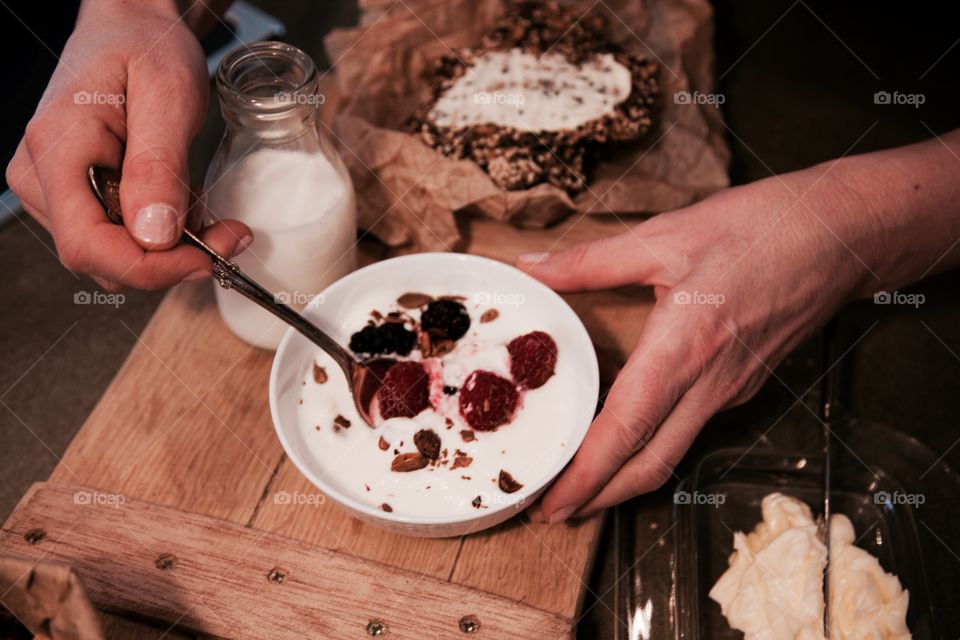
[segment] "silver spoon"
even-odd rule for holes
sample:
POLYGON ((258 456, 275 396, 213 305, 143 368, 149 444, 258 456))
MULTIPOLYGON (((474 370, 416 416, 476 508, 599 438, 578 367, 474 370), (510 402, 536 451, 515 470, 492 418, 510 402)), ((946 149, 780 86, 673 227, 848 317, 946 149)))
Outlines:
MULTIPOLYGON (((223 288, 235 290, 290 325, 326 352, 339 366, 348 380, 358 413, 369 426, 374 426, 370 413, 371 402, 383 379, 386 372, 396 361, 390 358, 376 358, 361 362, 323 331, 286 304, 277 301, 276 297, 241 271, 236 264, 221 255, 189 230, 185 229, 180 241, 200 249, 211 258, 213 265, 212 276, 223 288)), ((121 174, 117 170, 99 166, 91 166, 88 171, 89 180, 96 197, 104 208, 108 219, 114 224, 123 225, 123 219, 120 206, 119 193, 121 174)))

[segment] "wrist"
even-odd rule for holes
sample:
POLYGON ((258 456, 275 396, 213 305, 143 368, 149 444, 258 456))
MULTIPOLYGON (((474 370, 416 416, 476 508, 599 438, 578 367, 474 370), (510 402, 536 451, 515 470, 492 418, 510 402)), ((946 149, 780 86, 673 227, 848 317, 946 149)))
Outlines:
POLYGON ((896 149, 847 158, 839 161, 826 180, 832 198, 839 202, 846 222, 839 234, 862 262, 865 273, 856 292, 857 297, 868 297, 879 291, 892 291, 940 271, 960 265, 960 248, 957 241, 960 236, 960 173, 957 169, 956 151, 949 146, 960 147, 956 133, 935 140, 896 149))
POLYGON ((216 9, 206 9, 209 4, 217 5, 225 10, 229 2, 213 2, 206 5, 202 2, 193 3, 183 0, 137 0, 133 2, 126 0, 82 0, 78 22, 83 20, 100 18, 106 16, 114 18, 119 15, 147 16, 167 20, 173 23, 181 22, 197 34, 199 25, 204 22, 206 17, 217 19, 209 14, 216 9))
POLYGON ((774 210, 779 210, 778 233, 783 234, 780 259, 786 261, 792 274, 791 281, 795 290, 799 313, 815 308, 823 310, 828 316, 876 284, 874 252, 870 246, 873 236, 864 232, 872 227, 867 219, 872 210, 860 190, 847 182, 839 172, 838 163, 825 163, 769 179, 771 189, 781 197, 774 200, 774 210))
POLYGON ((897 263, 897 256, 884 252, 883 239, 893 231, 877 205, 877 193, 872 184, 876 176, 870 176, 858 163, 854 156, 816 165, 807 170, 814 182, 811 188, 810 223, 819 228, 818 241, 828 248, 829 257, 826 262, 834 272, 832 279, 839 276, 845 295, 843 303, 871 295, 882 288, 890 278, 888 262, 897 263))

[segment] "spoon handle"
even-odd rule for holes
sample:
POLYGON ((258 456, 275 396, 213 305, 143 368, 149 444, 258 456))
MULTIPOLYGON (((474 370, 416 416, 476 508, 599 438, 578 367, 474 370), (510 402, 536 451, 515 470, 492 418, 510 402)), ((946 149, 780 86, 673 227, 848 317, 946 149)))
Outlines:
MULTIPOLYGON (((338 364, 350 380, 352 378, 355 362, 354 357, 323 331, 288 305, 281 302, 267 290, 240 270, 236 263, 225 259, 213 252, 213 277, 222 288, 234 290, 273 314, 294 328, 330 355, 338 364)), ((205 245, 189 231, 185 231, 183 241, 204 250, 205 245)))
MULTIPOLYGON (((213 277, 222 288, 234 290, 276 316, 294 328, 330 355, 343 370, 348 380, 352 379, 357 363, 353 356, 323 331, 292 308, 281 302, 271 293, 247 275, 232 261, 220 254, 189 230, 185 229, 181 238, 181 242, 198 248, 209 256, 213 264, 213 277)), ((119 195, 120 171, 105 167, 91 166, 88 173, 91 185, 109 220, 116 224, 123 224, 119 195)))

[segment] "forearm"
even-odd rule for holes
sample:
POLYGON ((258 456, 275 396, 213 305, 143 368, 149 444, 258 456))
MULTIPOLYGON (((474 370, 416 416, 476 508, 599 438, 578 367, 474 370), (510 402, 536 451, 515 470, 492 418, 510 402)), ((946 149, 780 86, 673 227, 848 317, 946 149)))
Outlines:
POLYGON ((918 144, 842 159, 831 169, 831 162, 820 166, 828 177, 822 181, 838 192, 838 200, 844 203, 845 211, 839 219, 837 234, 848 245, 850 257, 861 275, 853 293, 858 297, 867 297, 878 291, 892 291, 933 274, 960 266, 960 130, 918 144))

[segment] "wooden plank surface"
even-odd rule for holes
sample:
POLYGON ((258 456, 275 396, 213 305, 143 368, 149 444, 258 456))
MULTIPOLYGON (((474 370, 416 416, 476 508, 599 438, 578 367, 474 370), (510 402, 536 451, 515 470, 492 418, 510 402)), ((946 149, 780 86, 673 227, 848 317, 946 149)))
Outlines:
MULTIPOLYGON (((273 354, 249 347, 231 334, 218 315, 209 283, 197 283, 176 288, 166 297, 130 357, 68 449, 50 480, 92 486, 127 500, 140 499, 286 536, 369 561, 380 562, 434 579, 447 580, 546 610, 568 621, 575 618, 599 537, 600 519, 553 528, 519 519, 488 532, 461 539, 423 540, 390 534, 355 520, 334 504, 282 504, 274 498, 281 492, 317 492, 285 458, 276 439, 267 406, 267 379, 273 354)), ((629 289, 564 296, 582 317, 599 351, 602 375, 608 381, 630 351, 653 302, 648 290, 629 289)), ((521 230, 496 222, 474 219, 463 224, 467 251, 511 262, 519 252, 560 248, 625 230, 624 223, 613 218, 573 219, 547 230, 521 230)), ((386 256, 386 250, 372 243, 364 243, 363 263, 386 256)), ((343 582, 342 589, 353 593, 366 588, 359 578, 343 582)), ((222 603, 212 600, 208 605, 216 610, 222 603)))
POLYGON ((101 611, 101 619, 104 635, 107 640, 188 640, 193 637, 173 630, 170 625, 158 626, 136 621, 101 611))
POLYGON ((352 556, 380 562, 444 580, 449 579, 461 544, 459 539, 437 539, 411 538, 383 531, 354 518, 332 501, 326 500, 319 504, 314 500, 288 501, 276 499, 279 494, 310 496, 323 495, 286 459, 281 467, 267 497, 251 523, 254 528, 275 533, 314 544, 352 556))
POLYGON ((274 433, 265 397, 272 354, 247 346, 228 331, 217 315, 209 282, 176 288, 165 298, 123 366, 51 475, 51 480, 97 487, 107 491, 242 523, 250 518, 283 452, 274 433))
POLYGON ((497 639, 560 638, 569 634, 571 620, 498 596, 442 580, 311 546, 305 543, 207 517, 131 499, 118 504, 96 498, 83 499, 93 493, 87 488, 56 483, 38 483, 31 488, 5 525, 0 542, 4 550, 27 558, 71 565, 82 578, 91 600, 106 610, 128 612, 220 638, 292 640, 302 638, 363 638, 371 621, 380 621, 395 638, 450 637, 459 633, 459 622, 468 615, 480 625, 473 637, 497 639))

